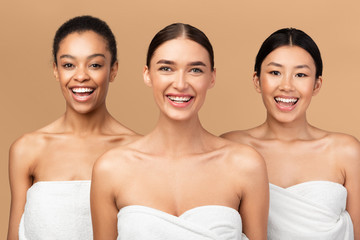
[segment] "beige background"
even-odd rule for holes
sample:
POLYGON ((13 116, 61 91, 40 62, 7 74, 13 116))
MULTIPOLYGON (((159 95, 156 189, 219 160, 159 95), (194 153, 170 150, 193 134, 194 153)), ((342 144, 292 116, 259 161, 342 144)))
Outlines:
POLYGON ((314 98, 308 113, 310 122, 324 129, 348 133, 360 138, 360 112, 357 101, 360 88, 359 66, 360 40, 360 3, 356 0, 305 0, 301 1, 277 0, 272 1, 210 0, 150 0, 56 1, 14 1, 2 2, 0 10, 0 55, 1 97, 0 180, 0 239, 5 239, 7 227, 10 197, 8 182, 8 148, 13 141, 24 133, 35 130, 56 119, 64 112, 65 104, 57 83, 52 74, 52 63, 51 48, 53 35, 58 27, 66 20, 77 15, 90 14, 104 19, 111 27, 117 39, 120 65, 118 76, 109 91, 108 106, 111 113, 124 124, 140 133, 145 134, 155 125, 158 112, 153 100, 151 91, 142 83, 142 73, 147 47, 154 34, 164 26, 174 22, 182 22, 189 23, 203 30, 211 40, 215 51, 215 64, 217 68, 217 84, 210 92, 201 113, 202 124, 216 135, 227 131, 252 127, 263 122, 265 114, 260 95, 255 92, 251 80, 253 66, 256 53, 262 42, 269 34, 280 28, 289 26, 299 28, 308 33, 318 44, 322 53, 324 64, 324 83, 320 94, 314 98))

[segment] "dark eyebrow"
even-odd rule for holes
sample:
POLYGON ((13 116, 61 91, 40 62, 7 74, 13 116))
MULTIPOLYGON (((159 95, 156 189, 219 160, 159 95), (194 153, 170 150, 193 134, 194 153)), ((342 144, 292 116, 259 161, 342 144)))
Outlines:
MULTIPOLYGON (((63 54, 65 55, 62 55, 58 58, 62 59, 63 58, 68 58, 75 59, 75 57, 69 54, 63 54)), ((89 59, 99 56, 105 58, 105 55, 103 54, 93 54, 87 57, 87 59, 89 59)))
POLYGON ((62 59, 63 58, 68 58, 75 59, 75 57, 72 57, 74 56, 67 54, 63 54, 65 55, 62 55, 58 58, 62 59))
POLYGON ((197 62, 192 62, 187 65, 189 66, 205 66, 206 68, 206 64, 200 61, 195 61, 197 62))
POLYGON ((310 69, 311 68, 307 65, 306 64, 302 65, 299 65, 294 68, 300 69, 301 68, 306 68, 310 69))
POLYGON ((275 62, 269 62, 271 63, 267 64, 267 66, 272 66, 270 65, 278 67, 282 67, 284 66, 280 64, 275 62))
POLYGON ((163 59, 159 60, 156 64, 163 64, 174 65, 175 64, 174 61, 167 60, 163 59))
MULTIPOLYGON (((297 69, 306 68, 310 69, 310 67, 308 65, 304 64, 302 65, 298 65, 294 67, 297 69)), ((266 66, 272 66, 270 65, 278 67, 282 67, 284 66, 280 64, 275 62, 271 62, 266 66)))
MULTIPOLYGON (((162 64, 175 65, 175 62, 170 60, 160 59, 162 60, 160 60, 155 64, 162 64)), ((206 64, 201 61, 194 61, 196 62, 191 62, 187 65, 190 66, 206 66, 206 64)))
POLYGON ((105 55, 103 54, 93 54, 87 57, 87 59, 89 59, 100 56, 101 57, 105 58, 105 55))

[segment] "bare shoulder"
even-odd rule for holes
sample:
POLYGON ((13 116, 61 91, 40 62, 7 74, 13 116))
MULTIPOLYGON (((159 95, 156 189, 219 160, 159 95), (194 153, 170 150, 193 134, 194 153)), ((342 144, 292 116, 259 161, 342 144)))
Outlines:
POLYGON ((9 153, 10 157, 10 162, 12 161, 31 162, 37 158, 41 153, 42 151, 46 146, 47 141, 46 138, 42 132, 35 131, 35 132, 25 134, 19 138, 11 145, 9 153))
POLYGON ((111 149, 106 152, 98 159, 97 159, 93 168, 93 174, 107 176, 109 176, 110 179, 114 177, 117 178, 126 177, 129 175, 133 174, 133 168, 136 166, 138 158, 136 156, 137 151, 132 148, 132 143, 128 143, 130 144, 121 145, 117 147, 111 149))
POLYGON ((254 129, 250 129, 246 130, 237 130, 228 132, 221 135, 220 136, 220 137, 236 142, 244 144, 249 144, 254 137, 253 136, 253 132, 256 130, 254 129))
POLYGON ((350 158, 354 158, 359 159, 360 157, 360 142, 354 137, 350 135, 342 133, 329 133, 327 137, 329 137, 328 138, 330 142, 332 150, 333 149, 339 154, 344 157, 350 158))
POLYGON ((342 133, 338 133, 328 132, 325 138, 324 138, 327 142, 328 148, 327 146, 328 152, 333 157, 337 164, 340 168, 345 170, 344 175, 345 177, 351 172, 356 172, 357 175, 360 170, 360 142, 354 137, 350 135, 342 133))
POLYGON ((236 142, 226 140, 227 142, 225 147, 227 152, 226 157, 227 161, 231 168, 248 172, 250 174, 260 171, 266 171, 266 167, 265 162, 262 156, 252 147, 248 145, 236 142))
POLYGON ((15 141, 14 141, 10 147, 9 154, 9 161, 10 183, 22 176, 26 176, 28 177, 32 176, 37 163, 48 146, 54 136, 52 131, 56 126, 58 120, 46 126, 33 132, 27 133, 20 137, 15 141))
POLYGON ((121 135, 129 137, 131 139, 135 140, 141 136, 141 135, 132 130, 125 126, 117 120, 111 116, 110 115, 110 119, 108 125, 107 123, 106 131, 109 131, 110 133, 114 133, 117 135, 121 135))
POLYGON ((97 159, 93 168, 93 171, 102 172, 109 172, 116 171, 114 168, 120 165, 125 165, 127 161, 126 160, 126 155, 128 155, 129 150, 126 146, 122 145, 111 149, 107 151, 98 159, 97 159))
POLYGON ((29 133, 24 134, 24 135, 19 138, 12 144, 11 149, 18 149, 18 148, 22 149, 26 148, 27 149, 32 149, 35 151, 41 150, 42 148, 46 147, 46 144, 53 138, 54 134, 58 134, 59 132, 59 127, 61 120, 62 119, 58 119, 53 122, 39 129, 29 133))
POLYGON ((247 145, 229 141, 226 147, 227 155, 226 153, 225 165, 227 174, 232 180, 232 182, 236 184, 236 189, 241 189, 241 192, 239 192, 239 196, 244 196, 249 193, 255 190, 264 192, 268 191, 268 181, 266 164, 262 156, 253 148, 247 145))

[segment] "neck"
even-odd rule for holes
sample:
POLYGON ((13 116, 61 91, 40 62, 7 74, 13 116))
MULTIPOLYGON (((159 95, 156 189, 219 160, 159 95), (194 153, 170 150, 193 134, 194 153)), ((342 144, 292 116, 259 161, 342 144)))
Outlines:
POLYGON ((68 106, 63 118, 64 131, 73 133, 73 134, 82 136, 99 134, 103 133, 106 128, 106 124, 112 117, 107 110, 106 106, 105 106, 88 113, 83 114, 76 111, 68 106))
POLYGON ((303 117, 290 122, 281 122, 268 115, 266 121, 262 126, 267 129, 265 131, 266 138, 279 140, 283 141, 287 141, 306 140, 311 139, 311 125, 307 122, 306 115, 303 117))
POLYGON ((158 151, 163 155, 163 154, 175 156, 184 156, 184 155, 203 151, 203 150, 206 145, 204 144, 203 137, 208 133, 202 126, 197 115, 193 118, 188 120, 180 121, 173 120, 166 117, 161 114, 157 125, 153 131, 148 135, 152 142, 154 142, 158 151))

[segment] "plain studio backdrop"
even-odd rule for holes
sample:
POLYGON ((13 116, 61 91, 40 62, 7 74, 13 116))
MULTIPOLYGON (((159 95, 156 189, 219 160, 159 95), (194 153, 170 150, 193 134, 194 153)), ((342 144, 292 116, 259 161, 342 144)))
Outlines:
POLYGON ((25 133, 33 131, 57 119, 65 111, 65 103, 58 84, 53 77, 52 68, 52 39, 58 27, 69 18, 80 15, 93 15, 106 21, 114 32, 118 45, 119 71, 115 81, 111 83, 107 101, 108 110, 121 122, 130 128, 142 134, 148 133, 155 125, 158 115, 158 110, 153 100, 152 91, 143 83, 142 74, 148 45, 154 34, 167 25, 176 22, 188 23, 204 31, 212 42, 215 53, 215 66, 217 70, 216 86, 209 93, 200 114, 204 127, 216 135, 232 130, 250 128, 265 121, 265 110, 260 95, 254 90, 252 79, 254 60, 261 43, 275 30, 285 27, 294 27, 303 30, 311 36, 319 46, 324 61, 323 86, 319 94, 313 99, 308 112, 308 119, 313 125, 327 130, 348 133, 360 139, 360 109, 357 102, 360 88, 359 68, 360 64, 360 2, 356 0, 313 0, 293 1, 285 0, 263 1, 253 0, 249 1, 235 0, 212 1, 206 0, 150 0, 56 1, 13 1, 1 2, 0 17, 0 58, 1 90, 0 187, 1 191, 0 204, 0 238, 5 239, 7 230, 10 199, 10 192, 8 180, 8 150, 12 142, 25 133))

